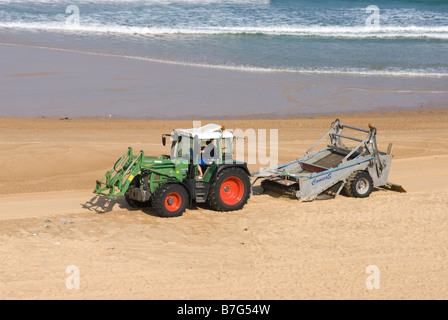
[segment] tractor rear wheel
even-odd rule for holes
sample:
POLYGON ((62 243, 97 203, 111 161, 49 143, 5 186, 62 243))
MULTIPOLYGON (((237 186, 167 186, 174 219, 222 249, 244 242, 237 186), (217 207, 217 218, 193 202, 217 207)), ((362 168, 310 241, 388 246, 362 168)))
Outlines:
POLYGON ((353 173, 348 179, 346 184, 344 188, 345 193, 349 196, 359 198, 365 198, 369 196, 373 189, 373 181, 368 172, 364 171, 357 171, 353 173))
POLYGON ((152 203, 155 210, 159 216, 164 217, 177 217, 182 215, 186 209, 189 202, 189 196, 187 191, 182 185, 174 183, 169 183, 161 186, 156 190, 154 194, 152 203))
POLYGON ((232 168, 229 168, 219 172, 214 182, 210 186, 208 201, 208 203, 214 210, 221 211, 233 211, 242 209, 250 196, 250 181, 247 173, 243 169, 236 167, 232 168))

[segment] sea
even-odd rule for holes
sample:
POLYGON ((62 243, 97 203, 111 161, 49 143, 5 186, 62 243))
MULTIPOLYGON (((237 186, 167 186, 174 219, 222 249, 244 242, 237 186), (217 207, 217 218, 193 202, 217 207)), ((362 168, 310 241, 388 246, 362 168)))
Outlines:
POLYGON ((367 1, 343 0, 149 0, 0 0, 0 43, 26 45, 118 55, 204 67, 266 72, 281 72, 323 74, 373 75, 400 77, 448 77, 448 0, 373 0, 367 1))

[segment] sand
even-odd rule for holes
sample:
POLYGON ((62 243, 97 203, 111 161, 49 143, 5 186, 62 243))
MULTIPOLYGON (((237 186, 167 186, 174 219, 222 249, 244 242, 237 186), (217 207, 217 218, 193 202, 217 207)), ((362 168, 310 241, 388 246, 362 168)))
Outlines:
MULTIPOLYGON (((426 110, 419 112, 408 112, 337 115, 345 123, 366 128, 369 121, 377 127, 380 150, 385 150, 390 141, 394 144, 390 181, 403 185, 409 192, 401 193, 377 189, 367 199, 354 199, 341 195, 334 199, 306 203, 272 194, 260 194, 260 188, 255 186, 253 196, 242 211, 220 213, 199 205, 187 210, 182 217, 170 219, 158 218, 152 209, 130 209, 122 199, 111 202, 92 194, 96 179, 101 178, 128 146, 154 154, 167 153, 159 137, 175 128, 192 127, 192 121, 89 119, 0 118, 0 168, 0 299, 447 299, 448 283, 448 112, 444 110, 426 110), (368 290, 366 267, 375 265, 380 273, 379 289, 368 290), (79 289, 67 289, 66 284, 69 266, 77 266, 80 276, 79 289)), ((279 161, 283 163, 299 158, 329 127, 336 116, 322 116, 312 118, 209 120, 230 128, 279 129, 279 161)), ((256 171, 260 164, 251 164, 250 171, 256 171)))

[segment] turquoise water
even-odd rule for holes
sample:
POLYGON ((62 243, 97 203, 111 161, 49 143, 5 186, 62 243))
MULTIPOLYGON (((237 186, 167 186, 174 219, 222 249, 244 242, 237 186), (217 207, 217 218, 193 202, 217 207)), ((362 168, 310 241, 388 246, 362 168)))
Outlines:
POLYGON ((248 0, 194 0, 172 1, 168 0, 138 1, 127 0, 101 1, 30 0, 10 1, 0 0, 0 42, 42 46, 124 55, 189 64, 251 70, 349 74, 433 77, 448 77, 448 1, 407 1, 403 0, 359 1, 342 0, 338 1, 248 0), (66 11, 68 6, 75 2, 77 9, 66 11), (380 11, 365 9, 374 4, 380 11))

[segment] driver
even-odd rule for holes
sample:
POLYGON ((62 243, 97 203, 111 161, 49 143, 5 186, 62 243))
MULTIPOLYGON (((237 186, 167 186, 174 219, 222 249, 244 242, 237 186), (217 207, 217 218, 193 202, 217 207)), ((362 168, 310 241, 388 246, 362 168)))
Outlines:
POLYGON ((215 147, 211 140, 207 140, 205 146, 201 148, 200 156, 201 154, 201 156, 198 162, 198 168, 199 174, 196 178, 201 179, 203 178, 203 169, 204 171, 206 164, 207 166, 207 161, 214 158, 214 149, 215 147))

